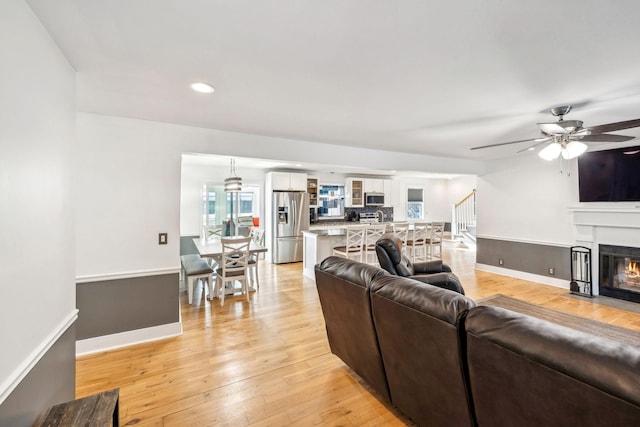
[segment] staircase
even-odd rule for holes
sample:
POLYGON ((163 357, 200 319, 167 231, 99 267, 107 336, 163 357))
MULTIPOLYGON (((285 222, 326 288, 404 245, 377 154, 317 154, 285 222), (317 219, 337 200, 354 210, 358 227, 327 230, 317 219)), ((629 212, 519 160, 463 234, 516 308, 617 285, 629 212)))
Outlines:
POLYGON ((465 248, 475 248, 476 240, 476 191, 475 189, 452 207, 452 226, 451 235, 453 240, 458 242, 458 247, 465 248))

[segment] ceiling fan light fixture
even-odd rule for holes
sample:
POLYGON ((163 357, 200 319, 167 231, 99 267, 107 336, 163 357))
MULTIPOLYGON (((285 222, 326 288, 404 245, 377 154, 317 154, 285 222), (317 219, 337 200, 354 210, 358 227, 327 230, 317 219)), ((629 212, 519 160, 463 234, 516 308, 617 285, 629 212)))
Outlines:
POLYGON ((587 145, 579 141, 574 140, 567 143, 565 147, 563 147, 561 153, 564 159, 572 159, 578 157, 586 151, 588 147, 587 145))
POLYGON ((539 152, 538 155, 540 158, 550 161, 556 159, 560 154, 562 150, 561 144, 557 142, 552 142, 539 152))

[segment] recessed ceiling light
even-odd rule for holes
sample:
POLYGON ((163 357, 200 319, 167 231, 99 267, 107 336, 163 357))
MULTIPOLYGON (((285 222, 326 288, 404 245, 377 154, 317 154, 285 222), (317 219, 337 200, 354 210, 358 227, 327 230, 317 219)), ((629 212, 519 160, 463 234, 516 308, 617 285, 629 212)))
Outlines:
POLYGON ((191 88, 195 91, 202 93, 213 93, 215 90, 213 86, 209 84, 202 82, 196 82, 191 84, 191 88))
POLYGON ((300 164, 295 164, 296 167, 301 167, 304 165, 300 164))

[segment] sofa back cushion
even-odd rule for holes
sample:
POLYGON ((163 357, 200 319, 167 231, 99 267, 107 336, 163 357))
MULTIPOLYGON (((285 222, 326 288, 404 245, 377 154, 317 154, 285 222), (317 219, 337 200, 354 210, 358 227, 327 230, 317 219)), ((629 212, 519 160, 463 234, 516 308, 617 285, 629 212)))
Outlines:
POLYGON ((496 307, 479 306, 469 311, 465 321, 469 377, 478 425, 522 426, 564 425, 569 426, 640 425, 640 350, 621 343, 570 329, 556 324, 496 307))
POLYGON ((370 293, 370 284, 375 277, 387 274, 384 270, 351 260, 337 257, 328 257, 320 264, 315 266, 316 285, 325 321, 330 350, 359 375, 386 400, 390 401, 389 392, 371 312, 370 293))
POLYGON ((392 403, 420 426, 472 426, 472 415, 463 371, 460 342, 457 327, 459 318, 476 305, 473 301, 457 293, 407 278, 388 276, 379 276, 373 279, 371 296, 373 316, 389 385, 392 403))

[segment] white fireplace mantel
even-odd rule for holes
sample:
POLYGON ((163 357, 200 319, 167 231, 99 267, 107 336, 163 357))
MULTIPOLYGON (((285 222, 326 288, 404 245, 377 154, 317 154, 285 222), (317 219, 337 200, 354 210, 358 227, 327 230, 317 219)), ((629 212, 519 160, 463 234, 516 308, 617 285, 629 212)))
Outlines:
POLYGON ((632 206, 626 205, 622 207, 606 207, 600 206, 588 207, 582 206, 568 208, 573 214, 573 223, 575 227, 577 244, 590 248, 592 252, 592 274, 594 295, 598 293, 598 280, 599 248, 599 244, 635 247, 640 247, 640 206, 632 206))

